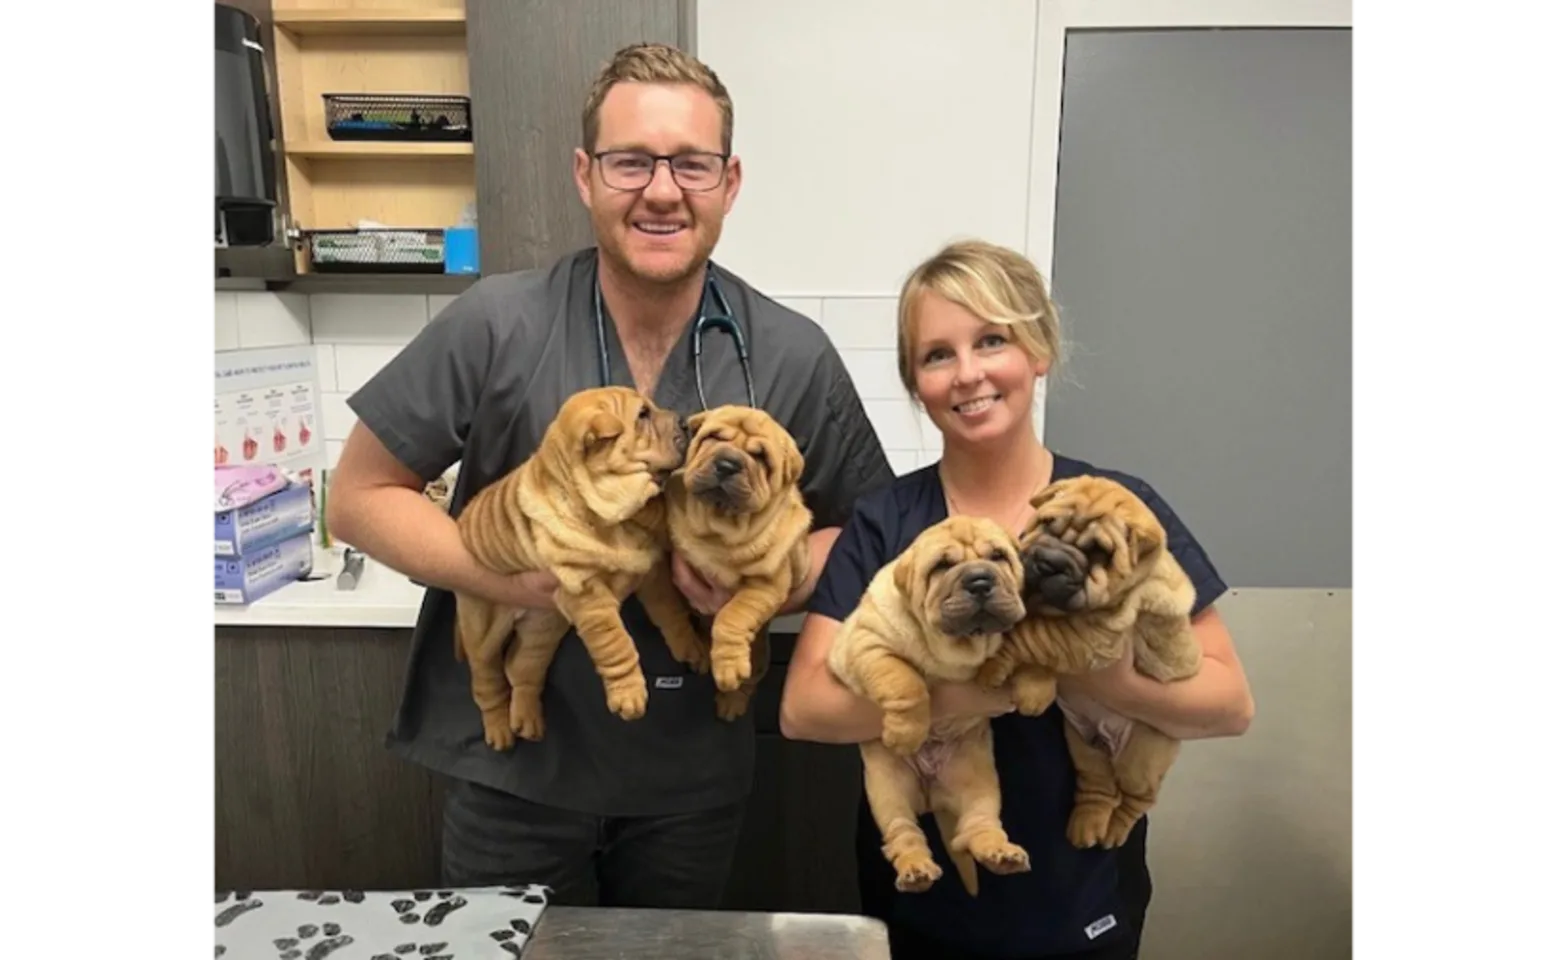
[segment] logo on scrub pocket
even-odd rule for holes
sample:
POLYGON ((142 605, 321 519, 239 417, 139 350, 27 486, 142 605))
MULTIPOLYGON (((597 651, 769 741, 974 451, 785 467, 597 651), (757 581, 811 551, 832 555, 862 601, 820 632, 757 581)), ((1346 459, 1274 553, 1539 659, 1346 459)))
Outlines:
POLYGON ((657 676, 654 681, 654 685, 656 689, 681 689, 685 678, 679 676, 657 676))

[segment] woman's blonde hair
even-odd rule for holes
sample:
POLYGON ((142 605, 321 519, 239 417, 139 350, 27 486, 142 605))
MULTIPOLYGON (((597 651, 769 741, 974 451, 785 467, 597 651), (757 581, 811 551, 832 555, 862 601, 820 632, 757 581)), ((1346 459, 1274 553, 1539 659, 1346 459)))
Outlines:
POLYGON ((1039 270, 1023 255, 1011 249, 982 240, 964 240, 951 243, 916 267, 902 285, 898 309, 898 370, 905 389, 916 398, 915 359, 917 324, 916 308, 924 293, 933 293, 967 309, 985 321, 1013 328, 1018 345, 1034 360, 1052 364, 1060 360, 1061 340, 1058 312, 1039 270))

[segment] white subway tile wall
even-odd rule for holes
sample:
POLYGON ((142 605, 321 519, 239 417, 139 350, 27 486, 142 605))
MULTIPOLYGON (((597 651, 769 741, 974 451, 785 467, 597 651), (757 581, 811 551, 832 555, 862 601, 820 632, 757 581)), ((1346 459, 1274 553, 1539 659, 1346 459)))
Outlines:
MULTIPOLYGON (((258 292, 216 292, 214 344, 217 350, 315 343, 322 391, 322 421, 329 463, 334 465, 355 418, 345 400, 403 347, 430 319, 439 315, 456 297, 448 295, 386 294, 297 294, 258 292)), ((895 364, 895 298, 803 298, 778 298, 780 302, 820 324, 838 348, 895 472, 905 473, 938 460, 941 448, 939 433, 903 391, 895 364)))

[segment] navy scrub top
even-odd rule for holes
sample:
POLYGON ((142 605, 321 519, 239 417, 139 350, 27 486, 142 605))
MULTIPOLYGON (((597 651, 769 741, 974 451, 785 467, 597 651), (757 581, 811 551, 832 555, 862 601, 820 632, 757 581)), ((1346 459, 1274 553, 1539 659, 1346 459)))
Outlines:
MULTIPOLYGON (((753 711, 731 724, 716 717, 714 682, 676 661, 636 600, 626 601, 622 612, 647 677, 649 701, 645 717, 628 723, 608 712, 598 673, 574 632, 560 645, 542 695, 549 729, 541 742, 522 741, 501 754, 484 744, 480 715, 471 698, 469 671, 454 659, 454 596, 436 588, 427 593, 416 624, 403 694, 387 740, 392 753, 443 775, 475 782, 540 804, 600 816, 651 816, 688 813, 725 806, 746 796, 752 784, 755 753, 753 711)), ((457 515, 474 494, 532 454, 563 401, 574 392, 601 385, 593 310, 596 250, 587 247, 541 269, 484 277, 446 308, 347 402, 360 421, 406 466, 427 482, 460 460, 451 511, 457 515)), ((759 293, 732 272, 716 266, 716 278, 748 340, 758 403, 794 434, 806 462, 801 487, 817 528, 844 524, 854 499, 893 480, 892 472, 839 354, 817 323, 759 293)), ((704 338, 703 379, 709 404, 744 403, 747 398, 732 341, 719 332, 704 338)), ((689 347, 694 316, 666 361, 653 401, 686 415, 699 411, 689 347)), ((612 382, 634 383, 611 320, 604 321, 612 382)))
MULTIPOLYGON (((1000 877, 979 868, 979 897, 968 897, 941 843, 930 843, 944 876, 926 893, 900 893, 894 889, 894 873, 880 851, 881 838, 865 803, 860 806, 858 853, 864 911, 918 936, 951 948, 996 957, 1032 957, 1102 948, 1120 938, 1136 936, 1150 894, 1144 859, 1146 820, 1139 822, 1128 843, 1117 851, 1075 849, 1065 835, 1073 804, 1076 776, 1065 743, 1062 716, 1057 704, 1037 718, 1009 714, 992 721, 995 758, 1002 791, 1002 821, 1011 840, 1029 851, 1031 872, 1000 877), (1121 885, 1121 869, 1131 874, 1121 885)), ((875 573, 907 548, 922 531, 947 517, 946 501, 936 464, 898 478, 892 485, 860 499, 832 551, 808 609, 841 622, 852 612, 875 573)), ((1208 606, 1228 589, 1208 557, 1167 503, 1141 479, 1055 454, 1052 481, 1088 474, 1113 478, 1141 497, 1165 526, 1171 550, 1197 588, 1196 613, 1208 606)), ((932 817, 925 814, 920 824, 932 841, 939 836, 932 817)))

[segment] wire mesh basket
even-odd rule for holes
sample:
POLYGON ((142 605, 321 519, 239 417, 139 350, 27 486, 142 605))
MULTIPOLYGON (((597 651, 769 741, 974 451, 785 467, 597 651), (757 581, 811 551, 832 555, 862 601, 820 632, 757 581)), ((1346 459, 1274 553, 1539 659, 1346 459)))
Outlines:
POLYGON ((471 141, 470 97, 447 95, 378 94, 328 94, 323 94, 328 135, 334 140, 413 141, 471 141))
POLYGON ((445 267, 444 230, 415 228, 359 228, 349 229, 307 231, 312 271, 320 273, 443 273, 445 267))

